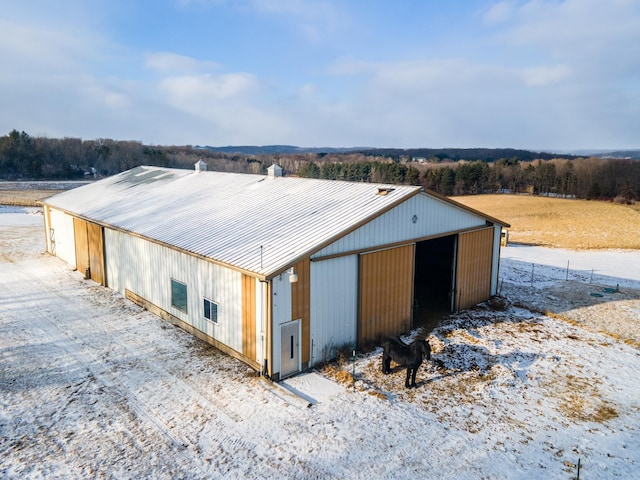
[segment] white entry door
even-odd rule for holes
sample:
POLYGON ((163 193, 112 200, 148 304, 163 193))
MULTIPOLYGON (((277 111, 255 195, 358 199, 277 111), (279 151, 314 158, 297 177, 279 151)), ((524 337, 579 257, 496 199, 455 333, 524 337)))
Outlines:
POLYGON ((281 325, 281 353, 280 357, 281 361, 280 376, 281 379, 296 373, 300 371, 300 343, 299 339, 300 333, 300 320, 296 320, 281 325))

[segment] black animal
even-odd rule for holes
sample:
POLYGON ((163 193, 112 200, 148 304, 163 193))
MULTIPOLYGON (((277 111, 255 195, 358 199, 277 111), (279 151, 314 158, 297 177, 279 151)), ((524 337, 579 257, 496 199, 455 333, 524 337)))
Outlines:
POLYGON ((398 337, 394 338, 388 337, 383 344, 382 371, 385 375, 391 373, 390 364, 392 359, 396 363, 407 367, 406 373, 405 388, 416 388, 416 377, 417 371, 424 359, 430 360, 431 356, 431 348, 429 342, 424 339, 416 339, 409 346, 398 337))

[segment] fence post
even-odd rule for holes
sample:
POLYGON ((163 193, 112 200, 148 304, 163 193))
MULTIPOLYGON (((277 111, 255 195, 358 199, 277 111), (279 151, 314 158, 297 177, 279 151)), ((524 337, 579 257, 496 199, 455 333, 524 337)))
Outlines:
POLYGON ((355 389, 355 366, 356 354, 356 350, 355 345, 352 352, 352 361, 353 367, 352 378, 353 386, 355 389))
POLYGON ((566 277, 566 281, 568 281, 569 271, 569 260, 567 263, 566 277))
POLYGON ((531 285, 533 288, 534 282, 534 269, 535 265, 536 264, 532 263, 532 267, 531 280, 531 285))

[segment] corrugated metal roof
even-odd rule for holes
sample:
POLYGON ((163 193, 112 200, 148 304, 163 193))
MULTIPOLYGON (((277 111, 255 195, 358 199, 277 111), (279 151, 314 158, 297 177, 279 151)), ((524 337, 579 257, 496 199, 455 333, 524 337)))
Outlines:
POLYGON ((44 203, 101 224, 132 232, 264 277, 273 276, 300 259, 419 192, 421 187, 372 184, 284 177, 215 172, 203 172, 143 166, 46 199, 44 203), (389 189, 385 196, 378 194, 380 188, 389 189))

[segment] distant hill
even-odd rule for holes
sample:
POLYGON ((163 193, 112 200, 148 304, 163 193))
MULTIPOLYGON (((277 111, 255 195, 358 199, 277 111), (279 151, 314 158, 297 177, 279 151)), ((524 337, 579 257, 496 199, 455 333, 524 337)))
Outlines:
POLYGON ((640 150, 619 150, 621 151, 602 152, 592 155, 600 158, 616 158, 629 159, 640 160, 640 150))
POLYGON ((367 150, 369 149, 361 147, 353 148, 314 147, 302 147, 287 145, 269 145, 265 146, 224 146, 220 147, 208 146, 199 146, 195 148, 210 150, 210 151, 231 154, 254 155, 283 154, 296 154, 313 153, 317 154, 328 153, 343 153, 355 151, 367 150))
POLYGON ((556 154, 568 154, 583 157, 608 158, 640 160, 640 149, 615 150, 597 149, 585 149, 583 150, 577 150, 557 151, 556 154))
POLYGON ((358 150, 357 151, 366 155, 383 155, 393 157, 405 156, 429 158, 437 157, 441 160, 446 160, 459 161, 459 160, 492 162, 502 159, 512 159, 516 158, 520 161, 530 161, 539 159, 548 160, 555 158, 575 158, 575 155, 532 151, 528 150, 507 148, 441 148, 437 149, 431 148, 397 149, 391 148, 387 149, 377 148, 376 149, 358 150))
POLYGON ((521 161, 529 161, 538 159, 573 158, 577 155, 566 153, 537 152, 528 150, 507 148, 413 148, 409 149, 360 147, 337 148, 329 147, 302 147, 287 145, 268 145, 266 146, 224 146, 220 147, 208 146, 200 146, 196 148, 222 153, 246 155, 259 155, 278 154, 282 155, 312 153, 317 154, 348 153, 359 153, 369 156, 385 156, 395 158, 404 157, 421 158, 432 158, 436 157, 442 160, 450 160, 455 161, 462 160, 473 161, 478 160, 490 162, 502 159, 511 159, 516 158, 521 161))

